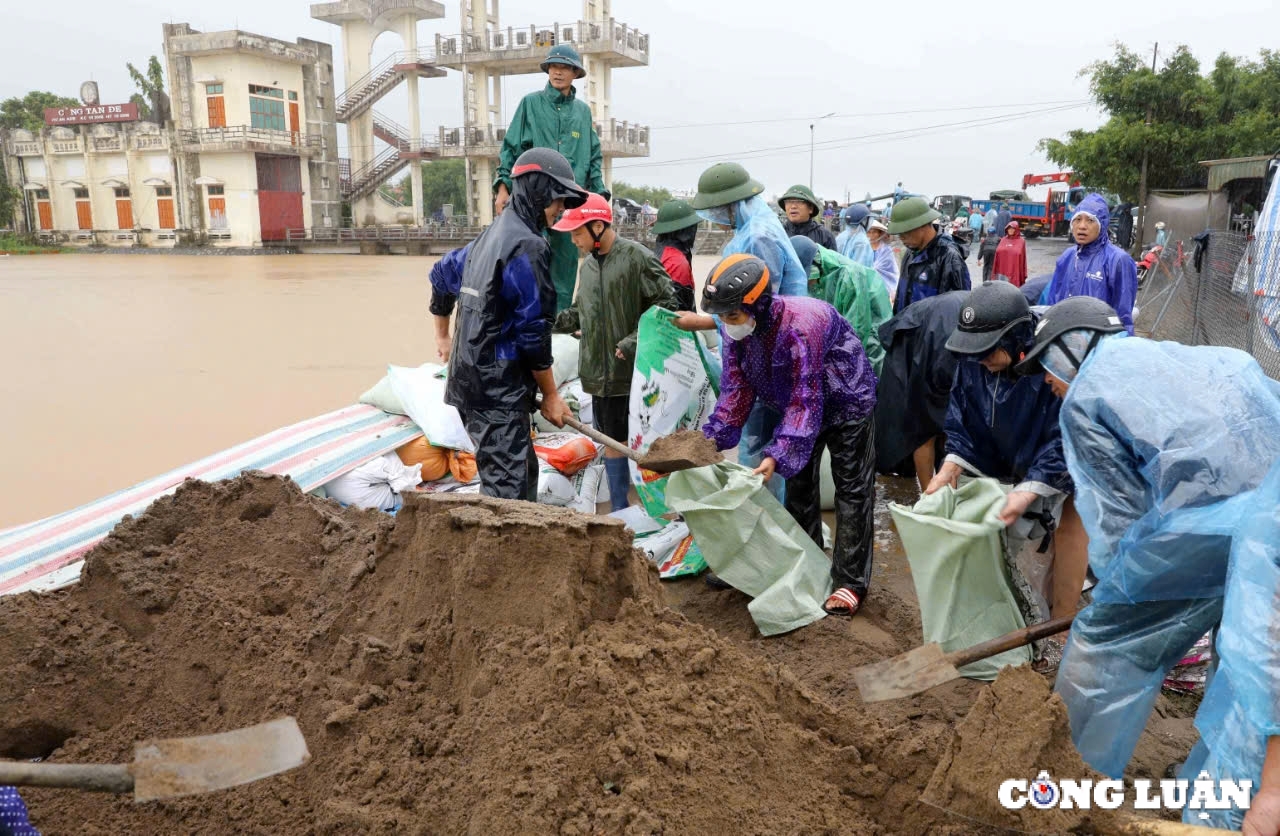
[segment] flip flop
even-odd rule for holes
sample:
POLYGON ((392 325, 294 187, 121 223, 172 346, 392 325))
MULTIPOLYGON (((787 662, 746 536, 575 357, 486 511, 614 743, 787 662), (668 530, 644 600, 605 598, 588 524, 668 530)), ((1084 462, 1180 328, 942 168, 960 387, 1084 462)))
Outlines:
POLYGON ((858 613, 862 604, 862 597, 852 589, 841 587, 833 591, 821 608, 828 614, 843 617, 852 617, 858 613))

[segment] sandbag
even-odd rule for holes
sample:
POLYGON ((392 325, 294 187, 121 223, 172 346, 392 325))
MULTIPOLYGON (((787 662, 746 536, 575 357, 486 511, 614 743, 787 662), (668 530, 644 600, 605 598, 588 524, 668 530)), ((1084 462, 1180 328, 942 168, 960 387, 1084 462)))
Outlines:
MULTIPOLYGON (((637 351, 629 403, 629 438, 638 441, 637 451, 643 454, 656 439, 680 430, 701 428, 712 413, 718 393, 720 364, 711 365, 704 344, 693 334, 681 330, 674 325, 675 314, 654 306, 642 316, 638 327, 637 351)), ((632 479, 642 504, 651 516, 659 517, 669 512, 664 496, 668 480, 665 475, 640 470, 633 462, 631 467, 632 479)))
POLYGON ((537 499, 538 503, 563 507, 567 507, 578 497, 573 484, 570 479, 548 464, 542 463, 539 469, 537 499))
POLYGON ((824 617, 822 606, 832 589, 831 562, 763 484, 763 479, 737 463, 726 462, 670 474, 665 495, 670 508, 682 514, 707 564, 722 579, 754 599, 747 607, 762 635, 769 636, 797 629, 824 617))
POLYGON ((471 483, 477 479, 478 467, 473 453, 458 451, 450 451, 448 463, 449 472, 457 482, 464 484, 471 483))
POLYGON ((373 406, 385 412, 395 414, 408 415, 400 399, 395 393, 388 375, 384 375, 380 381, 360 396, 358 400, 359 403, 373 406))
POLYGON ((413 488, 422 481, 420 465, 406 466, 392 452, 366 462, 353 470, 324 484, 328 497, 350 506, 393 512, 401 506, 399 492, 413 488))
POLYGON ((421 465, 421 481, 435 481, 442 478, 449 473, 449 450, 431 445, 424 435, 402 446, 395 451, 401 462, 407 466, 421 465))
POLYGON ((575 492, 575 497, 568 507, 581 513, 592 515, 596 514, 602 484, 605 480, 605 469, 603 463, 595 463, 582 468, 577 471, 572 481, 575 492))
POLYGON ((568 334, 553 334, 551 338, 552 344, 552 370, 554 382, 557 389, 568 382, 579 378, 580 340, 568 334))
MULTIPOLYGON (((1012 589, 1005 562, 1004 524, 997 518, 1006 501, 1006 492, 995 479, 974 479, 953 490, 948 486, 922 498, 911 508, 894 503, 889 507, 909 562, 920 605, 924 643, 937 642, 945 652, 962 649, 1027 626, 1012 589)), ((1001 667, 1031 662, 1031 649, 1023 646, 974 663, 959 670, 966 677, 993 681, 1001 667)))
POLYGON ((475 453, 475 445, 468 435, 457 409, 445 403, 444 396, 446 383, 442 376, 443 366, 429 363, 416 368, 407 368, 392 365, 388 367, 388 377, 394 392, 404 406, 405 412, 419 427, 435 446, 475 453))
POLYGON ((599 456, 599 447, 585 435, 569 432, 540 434, 533 441, 535 453, 539 459, 553 466, 566 476, 573 476, 594 461, 599 456))

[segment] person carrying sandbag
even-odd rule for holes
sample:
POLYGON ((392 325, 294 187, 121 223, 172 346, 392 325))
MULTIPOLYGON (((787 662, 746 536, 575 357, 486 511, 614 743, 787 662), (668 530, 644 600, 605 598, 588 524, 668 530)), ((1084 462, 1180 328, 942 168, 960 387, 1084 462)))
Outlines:
POLYGON ((867 595, 871 571, 875 489, 874 418, 876 375, 851 325, 829 304, 816 299, 774 296, 768 267, 761 259, 745 254, 728 256, 713 268, 702 294, 703 312, 721 317, 728 341, 724 347, 720 397, 703 432, 722 451, 738 444, 749 415, 759 401, 783 416, 754 471, 767 481, 776 474, 788 480, 785 508, 815 543, 822 543, 819 470, 823 449, 830 449, 836 492, 837 531, 831 572, 835 587, 822 608, 830 614, 852 616, 858 612, 867 595))

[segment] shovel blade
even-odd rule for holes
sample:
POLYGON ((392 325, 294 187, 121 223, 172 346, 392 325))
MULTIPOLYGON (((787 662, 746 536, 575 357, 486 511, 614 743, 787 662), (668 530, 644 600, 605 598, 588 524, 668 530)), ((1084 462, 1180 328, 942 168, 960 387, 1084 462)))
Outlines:
POLYGON ((960 673, 947 659, 938 643, 931 643, 893 658, 854 669, 853 678, 859 689, 863 701, 867 703, 908 697, 960 677, 960 673))
POLYGON ((224 733, 202 736, 141 742, 135 745, 135 760, 131 767, 135 782, 135 802, 163 799, 210 792, 252 782, 305 764, 311 757, 295 718, 285 717, 273 721, 224 733))
POLYGON ((646 458, 642 460, 641 467, 652 472, 662 474, 668 474, 677 471, 691 469, 699 466, 698 464, 686 459, 651 460, 646 458))

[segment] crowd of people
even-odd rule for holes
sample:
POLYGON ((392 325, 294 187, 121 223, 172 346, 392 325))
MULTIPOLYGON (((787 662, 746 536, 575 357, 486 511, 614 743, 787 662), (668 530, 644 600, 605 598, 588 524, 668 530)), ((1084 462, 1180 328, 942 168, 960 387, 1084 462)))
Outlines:
MULTIPOLYGON (((552 330, 579 334, 583 387, 593 398, 596 429, 626 444, 628 398, 640 316, 654 304, 674 311, 684 331, 717 331, 722 340, 720 394, 703 434, 759 476, 805 532, 820 545, 819 462, 829 452, 836 497, 831 594, 822 608, 834 616, 855 617, 870 595, 876 473, 912 474, 926 494, 984 476, 1009 486, 1000 517, 1014 542, 1036 524, 1056 542, 1049 613, 1023 600, 1027 622, 1075 612, 1090 575, 1092 602, 1077 615, 1062 653, 1055 686, 1067 705, 1075 743, 1089 765, 1113 777, 1123 773, 1167 671, 1202 634, 1217 632, 1220 661, 1198 720, 1201 737, 1184 774, 1253 781, 1253 808, 1213 811, 1211 824, 1261 836, 1280 834, 1280 643, 1277 632, 1280 531, 1275 515, 1254 521, 1271 543, 1240 556, 1233 534, 1280 457, 1280 389, 1248 355, 1228 348, 1189 347, 1132 337, 1137 274, 1133 258, 1107 240, 1107 202, 1095 194, 1081 202, 1051 280, 1028 284, 1026 248, 1016 222, 998 212, 969 222, 986 234, 981 245, 982 280, 973 281, 962 248, 921 197, 903 197, 883 219, 856 204, 844 210, 839 238, 819 221, 828 208, 806 186, 792 186, 779 199, 785 222, 763 198, 765 187, 737 163, 719 163, 702 173, 695 197, 658 208, 653 251, 617 236, 589 117, 579 121, 572 81, 584 72, 571 47, 556 47, 547 59, 548 89, 525 97, 504 143, 495 192, 496 221, 471 244, 441 260, 430 274, 439 353, 449 364, 446 401, 458 408, 473 439, 484 494, 530 500, 537 484, 529 416, 535 409, 559 427, 570 414, 550 375, 552 330), (696 294, 691 252, 703 222, 731 233, 700 294, 696 294), (894 259, 893 235, 905 251, 894 259)), ((627 503, 626 459, 605 459, 614 507, 627 503)))

